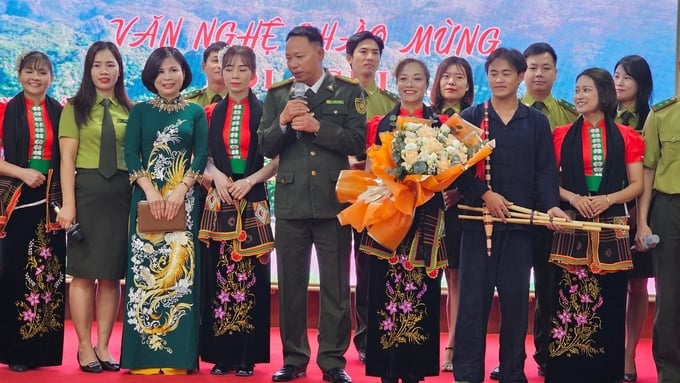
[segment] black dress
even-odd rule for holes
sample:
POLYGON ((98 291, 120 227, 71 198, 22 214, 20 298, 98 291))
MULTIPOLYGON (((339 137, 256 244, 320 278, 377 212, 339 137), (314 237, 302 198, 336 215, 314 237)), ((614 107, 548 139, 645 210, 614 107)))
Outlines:
MULTIPOLYGON (((4 231, 0 244, 0 364, 22 364, 30 368, 36 367, 61 365, 64 337, 65 291, 65 236, 62 230, 54 231, 56 223, 51 221, 54 216, 47 217, 48 203, 57 192, 60 201, 58 177, 53 175, 39 187, 33 189, 23 184, 16 206, 9 216, 4 193, 1 220, 4 231), (46 186, 51 184, 49 196, 46 186)), ((28 128, 24 98, 22 92, 9 102, 5 116, 0 116, 0 127, 4 126, 5 160, 27 168, 28 138, 28 128), (19 139, 25 133, 25 139, 19 139)), ((61 107, 57 101, 48 97, 44 102, 52 128, 53 149, 52 162, 58 167, 57 131, 61 107)), ((2 191, 17 190, 8 186, 18 180, 3 176, 0 180, 2 191)))
MULTIPOLYGON (((426 376, 437 376, 439 372, 439 351, 441 276, 439 266, 446 267, 446 249, 444 243, 444 209, 441 193, 437 193, 428 202, 417 208, 411 228, 396 252, 390 252, 372 239, 364 232, 361 250, 370 255, 369 295, 367 325, 366 375, 390 378, 404 378, 412 380, 421 380, 426 376)), ((378 132, 391 130, 390 124, 400 112, 400 103, 393 110, 382 118, 378 132)), ((435 114, 429 107, 424 107, 420 118, 434 118, 433 125, 439 122, 435 114)))

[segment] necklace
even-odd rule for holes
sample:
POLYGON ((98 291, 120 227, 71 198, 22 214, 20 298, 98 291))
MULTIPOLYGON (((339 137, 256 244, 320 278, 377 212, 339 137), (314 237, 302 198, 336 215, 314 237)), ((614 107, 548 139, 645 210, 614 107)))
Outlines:
POLYGON ((162 111, 169 112, 167 113, 183 110, 189 103, 181 95, 171 100, 167 100, 161 97, 157 97, 149 101, 149 102, 153 107, 157 108, 162 111))

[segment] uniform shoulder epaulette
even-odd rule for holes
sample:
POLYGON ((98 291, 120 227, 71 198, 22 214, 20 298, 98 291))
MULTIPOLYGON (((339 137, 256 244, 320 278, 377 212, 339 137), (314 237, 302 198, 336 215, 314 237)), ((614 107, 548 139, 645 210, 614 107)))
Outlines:
POLYGON ((558 104, 563 108, 572 113, 575 115, 577 115, 579 114, 573 104, 565 100, 561 99, 557 99, 558 104))
POLYGON ((394 102, 398 102, 399 100, 399 96, 396 94, 386 89, 378 88, 378 91, 382 94, 387 97, 392 101, 394 102))
POLYGON ((269 90, 273 90, 274 89, 279 88, 288 84, 291 84, 294 80, 293 76, 289 78, 275 83, 274 83, 270 85, 269 90))
POLYGON ((341 75, 336 75, 335 77, 338 79, 351 84, 359 84, 359 80, 341 75))
POLYGON ((679 97, 675 96, 670 98, 653 105, 652 110, 656 112, 661 110, 669 106, 675 104, 678 100, 678 98, 679 97))
POLYGON ((202 88, 204 89, 199 89, 188 92, 183 96, 186 99, 190 99, 198 97, 204 94, 207 90, 207 88, 202 88))

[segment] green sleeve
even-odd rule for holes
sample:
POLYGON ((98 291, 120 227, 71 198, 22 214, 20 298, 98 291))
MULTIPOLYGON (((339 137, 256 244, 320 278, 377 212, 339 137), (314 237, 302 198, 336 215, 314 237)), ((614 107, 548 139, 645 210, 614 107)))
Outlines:
POLYGON ((208 130, 207 117, 202 107, 198 106, 194 117, 193 152, 193 159, 189 169, 196 174, 203 174, 207 162, 208 142, 208 130))
POLYGON ((67 137, 79 139, 80 137, 80 133, 76 124, 73 103, 72 105, 69 101, 64 107, 61 114, 59 122, 59 137, 67 137))
POLYGON ((125 147, 124 149, 126 165, 129 173, 132 174, 138 173, 145 169, 142 164, 141 157, 141 145, 142 125, 141 106, 145 104, 137 104, 132 109, 128 118, 125 137, 125 147))
POLYGON ((660 146, 658 126, 658 119, 654 110, 651 110, 646 119, 643 130, 643 136, 645 144, 645 152, 643 162, 643 166, 652 169, 656 169, 660 156, 660 146))
POLYGON ((268 90, 263 106, 263 113, 260 124, 257 131, 258 139, 258 147, 261 154, 266 157, 273 158, 279 155, 285 144, 286 133, 284 133, 279 124, 279 116, 282 110, 279 110, 278 104, 276 98, 276 92, 273 90, 268 90))

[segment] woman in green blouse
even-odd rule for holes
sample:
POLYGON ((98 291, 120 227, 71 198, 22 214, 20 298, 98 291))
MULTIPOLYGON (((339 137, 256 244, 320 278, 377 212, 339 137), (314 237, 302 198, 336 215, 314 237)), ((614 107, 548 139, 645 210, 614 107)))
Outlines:
POLYGON ((131 112, 125 138, 125 157, 133 187, 131 207, 125 309, 121 365, 135 374, 184 374, 198 368, 200 258, 197 238, 200 218, 199 186, 207 160, 207 120, 203 108, 182 98, 181 93, 192 81, 191 71, 183 55, 175 48, 164 47, 154 50, 146 62, 141 77, 146 88, 158 97, 135 105, 131 112), (186 230, 170 232, 139 232, 138 227, 138 201, 147 200, 155 220, 173 219, 184 205, 186 213, 186 230))
POLYGON ((59 122, 59 140, 61 155, 61 180, 63 196, 63 205, 57 217, 58 222, 66 231, 77 221, 84 237, 83 241, 69 240, 67 244, 67 273, 73 277, 69 290, 69 303, 71 316, 78 338, 78 361, 81 369, 86 372, 117 371, 120 367, 110 354, 108 346, 120 299, 120 279, 124 276, 126 247, 127 213, 129 209, 130 191, 122 150, 127 118, 131 105, 125 89, 122 58, 114 43, 99 41, 91 45, 86 54, 82 81, 76 94, 65 106, 59 122), (95 348, 90 338, 94 312, 96 316, 98 337, 95 348))

